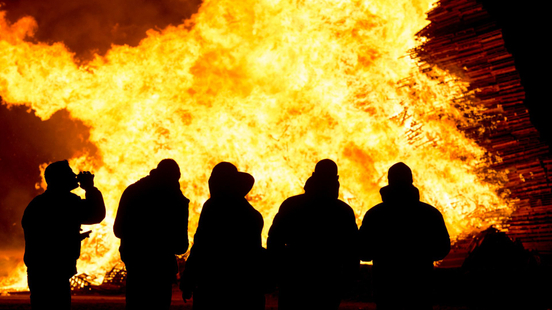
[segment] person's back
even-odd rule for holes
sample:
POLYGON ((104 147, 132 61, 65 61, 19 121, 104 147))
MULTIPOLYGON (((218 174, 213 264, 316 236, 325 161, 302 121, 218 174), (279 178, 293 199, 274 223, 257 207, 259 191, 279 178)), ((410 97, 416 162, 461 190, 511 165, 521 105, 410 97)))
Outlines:
POLYGON ((124 191, 120 201, 113 229, 116 236, 122 240, 119 250, 127 271, 126 290, 126 309, 140 309, 144 308, 161 309, 168 309, 171 303, 172 293, 172 284, 175 283, 178 270, 175 254, 183 254, 187 251, 188 245, 187 228, 189 200, 182 194, 178 180, 181 176, 178 164, 173 159, 163 159, 150 174, 131 185, 124 191))
POLYGON ((389 186, 383 187, 380 191, 383 202, 367 211, 359 231, 360 257, 362 261, 373 261, 373 270, 376 301, 379 309, 431 309, 431 302, 429 294, 433 262, 444 258, 450 250, 450 241, 442 215, 437 209, 419 200, 419 190, 412 185, 410 168, 400 162, 389 170, 389 186))
POLYGON ((353 228, 354 214, 351 208, 343 202, 338 200, 317 199, 304 194, 289 198, 283 203, 270 231, 270 245, 274 243, 276 238, 282 238, 286 246, 285 253, 288 266, 300 272, 312 272, 314 276, 324 278, 329 275, 319 272, 318 267, 326 266, 323 272, 340 273, 342 265, 334 261, 330 263, 326 261, 329 252, 348 253, 354 241, 356 230, 356 224, 353 228), (278 235, 281 230, 282 236, 278 235))
POLYGON ((240 274, 238 266, 246 266, 249 264, 242 260, 249 258, 253 252, 260 250, 261 246, 261 233, 263 225, 263 220, 261 214, 250 205, 245 198, 225 199, 210 198, 204 205, 202 210, 200 222, 194 238, 194 251, 201 252, 204 261, 201 264, 210 265, 205 271, 210 273, 220 267, 220 272, 240 274), (228 255, 234 253, 241 253, 238 255, 228 255), (232 265, 232 269, 227 267, 232 265))
MULTIPOLYGON (((188 199, 183 196, 179 188, 169 188, 148 176, 129 186, 124 193, 120 204, 130 206, 125 210, 121 209, 115 229, 116 235, 121 238, 120 252, 122 260, 127 264, 138 264, 147 263, 153 266, 156 262, 165 261, 176 262, 175 254, 183 254, 187 249, 187 211, 188 199)), ((156 266, 163 269, 164 264, 156 266)))
POLYGON ((242 309, 257 310, 264 309, 263 277, 265 277, 261 234, 264 223, 261 215, 244 197, 251 189, 254 183, 254 178, 249 174, 242 172, 238 172, 235 166, 225 161, 215 166, 209 180, 209 185, 211 196, 204 204, 200 217, 192 248, 181 277, 181 288, 184 300, 190 299, 193 293, 193 306, 194 310, 203 309, 214 309, 225 308, 234 303, 242 309))
MULTIPOLYGON (((353 210, 345 203, 337 199, 339 184, 337 180, 337 168, 332 161, 331 178, 321 177, 320 169, 307 182, 305 186, 305 194, 290 197, 283 202, 271 226, 267 243, 269 251, 278 265, 279 287, 280 291, 279 304, 279 309, 301 309, 313 307, 320 309, 336 309, 341 301, 341 290, 355 275, 359 264, 359 260, 354 251, 357 229, 353 210)), ((331 162, 322 161, 322 166, 331 162)))
POLYGON ((402 268, 404 262, 411 264, 421 264, 432 267, 434 261, 441 259, 449 252, 449 242, 441 213, 433 207, 419 200, 418 190, 413 187, 387 188, 381 190, 384 202, 373 207, 366 214, 360 233, 363 244, 361 251, 363 260, 373 260, 375 264, 388 264, 398 268, 402 268))

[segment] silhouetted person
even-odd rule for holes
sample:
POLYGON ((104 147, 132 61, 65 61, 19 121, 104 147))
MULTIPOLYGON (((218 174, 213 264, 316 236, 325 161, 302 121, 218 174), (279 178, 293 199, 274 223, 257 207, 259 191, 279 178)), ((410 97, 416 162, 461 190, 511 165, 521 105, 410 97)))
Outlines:
POLYGON ((469 253, 462 265, 461 270, 465 281, 463 287, 468 305, 476 309, 494 310, 533 309, 547 309, 542 303, 542 296, 548 296, 548 292, 543 294, 542 281, 538 281, 536 276, 537 272, 537 262, 529 251, 525 250, 520 240, 514 241, 505 233, 491 227, 477 234, 471 245, 469 253))
POLYGON ((209 181, 210 197, 203 206, 191 251, 181 278, 181 287, 183 299, 188 300, 193 295, 193 309, 231 309, 233 304, 240 309, 264 309, 264 294, 262 284, 264 275, 263 268, 263 249, 261 241, 261 234, 263 226, 263 219, 260 213, 251 206, 244 196, 250 191, 254 183, 254 179, 250 174, 239 172, 235 166, 227 162, 221 162, 213 168, 209 181))
POLYGON ((412 172, 408 166, 403 163, 397 163, 388 170, 388 185, 380 189, 383 202, 371 208, 366 214, 359 232, 361 261, 373 261, 373 279, 377 310, 392 309, 432 309, 431 290, 431 277, 434 262, 442 259, 450 252, 450 239, 441 213, 435 208, 419 200, 419 191, 413 184, 412 172))
POLYGON ((119 252, 127 270, 126 289, 126 309, 170 309, 172 293, 172 286, 176 281, 178 270, 176 255, 185 253, 188 248, 188 210, 189 200, 181 193, 179 181, 181 174, 178 164, 173 159, 164 159, 158 165, 156 169, 151 170, 150 174, 131 185, 125 190, 121 198, 114 225, 114 233, 121 241, 119 252))
POLYGON ((104 219, 106 211, 102 194, 94 185, 94 175, 89 172, 82 172, 77 176, 72 170, 66 160, 50 164, 45 171, 45 177, 47 185, 46 191, 33 199, 27 207, 22 218, 25 240, 25 248, 24 261, 27 267, 28 281, 32 309, 70 309, 71 305, 70 284, 69 279, 77 273, 76 264, 81 248, 81 241, 88 236, 91 232, 81 233, 81 224, 98 224, 104 219), (80 186, 86 191, 86 198, 82 199, 70 191, 80 186))
POLYGON ((315 170, 304 186, 306 193, 288 198, 282 203, 270 229, 267 242, 268 250, 277 265, 279 292, 279 309, 337 309, 341 301, 343 290, 350 287, 357 274, 360 262, 355 250, 358 230, 354 213, 350 206, 338 199, 339 186, 337 165, 328 158, 317 163, 315 170))

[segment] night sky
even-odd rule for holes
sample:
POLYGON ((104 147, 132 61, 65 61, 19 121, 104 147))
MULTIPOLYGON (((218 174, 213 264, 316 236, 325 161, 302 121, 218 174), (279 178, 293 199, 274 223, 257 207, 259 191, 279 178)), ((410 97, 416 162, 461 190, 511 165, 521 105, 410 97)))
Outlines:
MULTIPOLYGON (((117 0, 0 0, 0 10, 7 11, 7 20, 14 22, 24 16, 30 15, 36 19, 39 28, 33 40, 51 43, 62 41, 75 54, 78 60, 84 62, 92 57, 96 53, 103 55, 113 44, 137 46, 141 39, 145 38, 147 29, 162 29, 171 24, 177 25, 197 11, 201 0, 135 0, 131 1, 117 0)), ((0 103, 0 250, 23 249, 23 233, 20 223, 24 209, 34 196, 40 194, 41 190, 35 189, 35 184, 40 181, 39 164, 66 159, 85 152, 92 154, 96 151, 95 146, 88 142, 88 129, 81 122, 72 120, 66 111, 57 111, 50 120, 42 121, 32 113, 27 113, 28 107, 14 107, 9 109, 0 103)))
MULTIPOLYGON (((146 29, 155 28, 161 29, 170 24, 179 24, 197 10, 199 0, 162 0, 119 1, 81 0, 76 1, 54 0, 0 0, 5 5, 0 9, 8 12, 7 18, 14 21, 25 15, 35 16, 40 27, 35 39, 45 42, 63 41, 84 62, 96 52, 103 55, 113 43, 135 45, 144 37, 146 29)), ((69 158, 82 152, 95 153, 95 147, 87 141, 87 128, 81 123, 70 119, 67 112, 59 111, 48 121, 41 121, 25 108, 17 107, 9 109, 4 105, 0 106, 0 250, 22 249, 23 241, 20 220, 25 207, 34 196, 41 192, 34 187, 40 180, 38 166, 42 163, 69 158)), ((526 92, 526 105, 530 112, 532 122, 549 145, 552 140, 552 129, 549 109, 551 105, 549 93, 552 88, 550 74, 550 49, 546 46, 550 37, 550 18, 540 1, 522 1, 482 0, 483 4, 502 28, 507 49, 513 55, 526 92)))
POLYGON ((516 67, 520 75, 526 94, 525 104, 529 110, 532 123, 541 134, 542 139, 549 145, 552 140, 551 97, 550 93, 552 89, 551 67, 551 51, 549 44, 552 29, 550 12, 543 7, 545 2, 532 0, 527 1, 480 0, 502 29, 506 48, 514 57, 516 67))

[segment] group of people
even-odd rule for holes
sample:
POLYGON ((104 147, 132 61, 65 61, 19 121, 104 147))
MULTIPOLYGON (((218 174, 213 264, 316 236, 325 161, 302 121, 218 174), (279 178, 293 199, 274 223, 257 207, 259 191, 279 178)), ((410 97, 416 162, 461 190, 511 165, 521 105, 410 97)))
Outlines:
MULTIPOLYGON (((262 245, 261 234, 264 224, 263 217, 245 198, 256 182, 250 174, 240 171, 231 163, 221 162, 213 168, 209 181, 210 197, 203 206, 191 249, 180 277, 180 287, 184 301, 193 297, 193 309, 226 309, 231 302, 243 309, 265 309, 265 294, 278 287, 278 309, 338 309, 343 294, 357 279, 360 261, 373 261, 373 276, 377 309, 431 309, 431 274, 434 261, 443 259, 450 250, 450 240, 442 215, 437 209, 420 201, 418 189, 414 186, 411 169, 403 163, 393 164, 388 173, 389 184, 380 190, 383 202, 368 210, 358 230, 353 209, 339 198, 338 166, 332 160, 324 159, 317 163, 311 177, 305 182, 303 194, 288 198, 282 204, 269 230, 266 250, 262 245)), ((128 187, 122 195, 113 228, 116 237, 120 238, 120 253, 127 270, 126 289, 126 309, 170 309, 172 288, 178 276, 177 255, 188 251, 188 200, 181 191, 179 181, 181 175, 178 164, 173 159, 164 159, 145 177, 128 187)), ((101 193, 94 185, 92 173, 86 172, 75 175, 66 161, 51 163, 44 171, 48 189, 32 201, 25 211, 22 222, 25 234, 25 259, 33 309, 70 309, 70 277, 76 274, 76 262, 80 252, 80 243, 89 233, 82 233, 79 225, 100 223, 105 216, 105 207, 101 193), (79 184, 86 192, 85 200, 71 193, 79 184)))

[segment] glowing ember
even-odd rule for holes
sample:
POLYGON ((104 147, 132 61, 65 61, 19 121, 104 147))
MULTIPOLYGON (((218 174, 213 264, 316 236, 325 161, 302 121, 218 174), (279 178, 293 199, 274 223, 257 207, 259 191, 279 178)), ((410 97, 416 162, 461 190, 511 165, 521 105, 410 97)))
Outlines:
POLYGON ((96 186, 104 193, 109 216, 84 243, 78 270, 98 277, 97 282, 118 260, 118 244, 111 230, 120 196, 125 187, 148 173, 161 158, 171 157, 178 161, 182 170, 181 187, 190 200, 190 237, 194 234, 202 204, 208 197, 207 180, 213 166, 220 161, 228 161, 257 178, 248 200, 264 215, 266 233, 281 202, 290 195, 301 193, 302 187, 318 160, 329 157, 339 164, 342 198, 354 208, 359 223, 366 210, 380 201, 379 188, 386 184, 386 171, 394 162, 403 161, 412 167, 423 200, 433 204, 443 212, 451 237, 490 225, 481 217, 485 212, 508 207, 496 191, 501 185, 485 182, 482 168, 486 167, 485 152, 456 128, 459 123, 469 122, 457 108, 472 109, 467 101, 452 100, 464 94, 466 86, 443 72, 421 73, 407 52, 416 45, 414 34, 427 24, 425 14, 433 1, 223 1, 206 1, 196 15, 184 24, 158 32, 151 30, 138 47, 114 46, 107 54, 79 67, 61 43, 50 45, 25 42, 24 37, 32 35, 36 23, 29 17, 9 25, 0 11, 0 94, 7 105, 28 105, 44 120, 60 109, 67 109, 73 116, 91 127, 90 139, 100 150, 94 159, 86 156, 71 159, 71 166, 96 173, 96 186))

